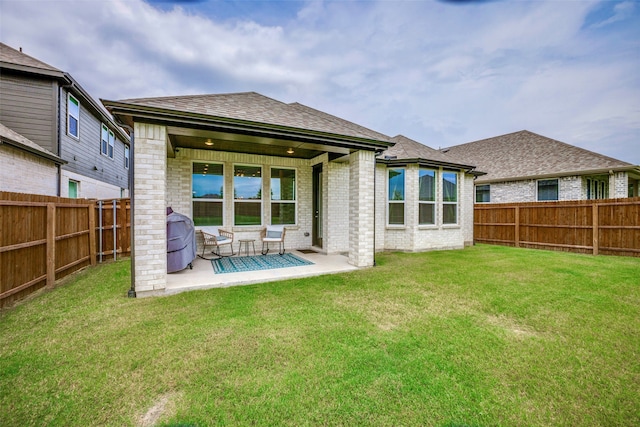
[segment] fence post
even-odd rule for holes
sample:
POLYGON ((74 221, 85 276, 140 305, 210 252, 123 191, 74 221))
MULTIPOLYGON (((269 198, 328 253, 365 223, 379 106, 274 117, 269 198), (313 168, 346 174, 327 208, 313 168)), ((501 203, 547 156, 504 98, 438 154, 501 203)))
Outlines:
POLYGON ((95 212, 95 208, 96 204, 94 203, 88 205, 89 215, 89 242, 90 247, 89 249, 91 266, 96 266, 96 239, 95 212))
POLYGON ((599 220, 598 203, 594 201, 592 205, 592 222, 593 232, 592 230, 593 236, 593 255, 598 255, 599 251, 599 220))
POLYGON ((515 247, 520 247, 520 226, 519 228, 520 222, 520 208, 519 206, 515 206, 515 234, 514 232, 515 247))
POLYGON ((112 238, 113 244, 113 260, 115 261, 117 258, 117 205, 116 207, 117 202, 115 198, 112 201, 112 205, 113 227, 113 234, 112 232, 113 240, 112 238))
POLYGON ((54 203, 47 203, 47 214, 46 237, 46 287, 51 288, 55 285, 55 253, 56 239, 55 241, 56 233, 56 207, 54 203))

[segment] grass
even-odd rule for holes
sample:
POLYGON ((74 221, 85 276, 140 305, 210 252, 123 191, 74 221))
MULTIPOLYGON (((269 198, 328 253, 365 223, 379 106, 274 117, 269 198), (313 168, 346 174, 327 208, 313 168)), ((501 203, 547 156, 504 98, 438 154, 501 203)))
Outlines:
POLYGON ((162 298, 128 299, 129 262, 120 261, 84 271, 64 285, 0 313, 0 403, 3 425, 130 426, 283 425, 570 426, 640 425, 640 258, 601 257, 480 245, 461 251, 377 255, 378 267, 345 274, 222 289, 190 292, 162 298))

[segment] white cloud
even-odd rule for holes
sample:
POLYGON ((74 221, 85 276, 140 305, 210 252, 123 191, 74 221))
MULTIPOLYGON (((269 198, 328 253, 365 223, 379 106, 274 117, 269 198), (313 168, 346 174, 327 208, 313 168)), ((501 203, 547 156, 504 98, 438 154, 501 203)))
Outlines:
POLYGON ((536 1, 454 5, 436 2, 310 2, 297 4, 300 10, 277 22, 270 14, 268 26, 239 15, 224 21, 209 19, 196 3, 164 11, 138 0, 78 1, 0 1, 1 41, 72 74, 96 98, 118 99, 136 97, 254 90, 287 102, 298 101, 391 135, 401 133, 437 148, 526 129, 635 163, 640 163, 640 87, 638 47, 640 35, 624 23, 639 19, 633 2, 620 3, 536 1), (588 15, 607 6, 611 16, 590 27, 585 25, 588 15))

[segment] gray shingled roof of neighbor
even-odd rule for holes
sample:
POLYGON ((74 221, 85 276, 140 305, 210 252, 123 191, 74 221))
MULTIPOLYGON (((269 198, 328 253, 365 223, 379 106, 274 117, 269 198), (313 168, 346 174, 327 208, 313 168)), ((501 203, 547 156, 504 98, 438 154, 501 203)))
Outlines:
POLYGON ((476 165, 479 170, 487 173, 483 176, 478 178, 476 183, 572 175, 577 174, 605 173, 610 170, 634 170, 634 165, 540 135, 526 130, 517 132, 450 147, 441 150, 446 154, 476 165))
POLYGON ((56 155, 20 134, 0 123, 0 145, 6 144, 31 153, 38 156, 52 161, 58 164, 68 163, 56 155))
MULTIPOLYGON (((391 142, 389 137, 366 128, 299 104, 287 104, 254 92, 239 93, 175 96, 148 98, 126 99, 114 102, 116 103, 133 105, 173 111, 190 113, 217 118, 222 118, 253 123, 306 131, 320 132, 325 134, 338 135, 385 142, 391 142)), ((111 105, 115 104, 111 101, 103 101, 111 105)))
POLYGON ((473 163, 467 163, 455 157, 434 149, 414 140, 402 135, 397 135, 391 139, 396 144, 378 155, 378 161, 391 164, 397 164, 409 162, 435 166, 444 166, 467 169, 474 169, 473 163))
POLYGON ((32 57, 3 43, 0 43, 0 62, 4 62, 8 64, 12 64, 25 67, 29 67, 39 69, 50 72, 56 72, 62 75, 62 71, 52 66, 32 57))

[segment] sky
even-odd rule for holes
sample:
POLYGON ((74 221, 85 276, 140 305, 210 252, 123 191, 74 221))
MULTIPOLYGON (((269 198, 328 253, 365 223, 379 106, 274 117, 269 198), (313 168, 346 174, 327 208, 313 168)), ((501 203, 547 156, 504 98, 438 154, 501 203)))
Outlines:
POLYGON ((0 0, 0 41, 72 75, 96 99, 120 100, 128 98, 255 91, 283 102, 298 102, 391 136, 401 134, 436 149, 514 132, 524 129, 628 162, 640 165, 640 1, 584 1, 580 0, 490 1, 417 0, 411 1, 252 1, 61 0, 0 0))

